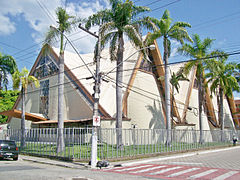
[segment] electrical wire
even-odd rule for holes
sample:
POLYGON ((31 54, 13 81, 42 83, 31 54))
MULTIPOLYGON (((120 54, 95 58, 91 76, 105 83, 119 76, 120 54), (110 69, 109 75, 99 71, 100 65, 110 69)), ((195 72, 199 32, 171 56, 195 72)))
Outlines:
MULTIPOLYGON (((196 59, 187 59, 189 60, 179 61, 166 64, 168 65, 183 64, 188 62, 202 60, 210 59, 214 58, 221 57, 220 55, 214 55, 216 56, 212 56, 196 59)), ((237 50, 237 51, 226 53, 228 56, 239 55, 240 55, 240 50, 237 50)), ((164 64, 160 64, 162 65, 154 65, 145 66, 145 68, 161 67, 162 66, 164 67, 164 64)), ((123 70, 124 71, 128 71, 142 69, 140 68, 131 68, 123 70)), ((113 71, 110 73, 114 73, 117 71, 113 71)))
POLYGON ((41 4, 42 3, 38 0, 36 0, 38 4, 43 11, 52 22, 55 23, 54 19, 55 19, 49 11, 45 5, 41 4))
MULTIPOLYGON (((151 5, 151 4, 161 1, 162 0, 154 1, 148 4, 148 5, 151 5)), ((22 61, 25 60, 26 61, 27 58, 20 59, 19 61, 22 61)), ((32 54, 33 52, 31 52, 25 55, 32 54)), ((75 40, 82 39, 82 37, 79 38, 75 40)), ((20 58, 25 56, 21 56, 17 58, 20 58)), ((33 56, 28 57, 29 58, 33 56)), ((28 61, 29 63, 32 63, 28 61)), ((38 0, 37 1, 40 3, 38 0)), ((74 41, 74 40, 73 40, 74 41)), ((34 51, 35 52, 35 51, 34 51)), ((35 55, 34 55, 35 56, 35 55)))
POLYGON ((143 5, 145 6, 149 6, 158 2, 162 1, 164 0, 157 0, 155 1, 154 1, 150 3, 143 5))
MULTIPOLYGON (((147 98, 151 99, 160 103, 166 103, 161 100, 156 99, 151 97, 136 90, 130 89, 130 91, 138 94, 147 98)), ((155 96, 161 99, 160 95, 157 95, 150 92, 137 87, 132 86, 132 87, 137 88, 137 89, 155 96)), ((116 81, 114 79, 110 78, 109 77, 109 81, 115 84, 116 86, 116 81)), ((179 109, 177 110, 184 110, 184 108, 182 108, 176 105, 176 106, 173 105, 174 108, 175 107, 179 109)), ((127 89, 126 83, 121 83, 124 84, 121 86, 127 89)), ((199 108, 197 107, 191 106, 191 108, 199 110, 199 108)), ((180 103, 176 102, 176 104, 185 105, 184 103, 180 103)), ((217 113, 220 111, 214 109, 214 112, 217 113)), ((208 115, 207 117, 213 118, 213 117, 208 115)), ((230 114, 228 113, 222 113, 228 115, 230 114)), ((207 104, 206 101, 205 99, 205 104, 207 104)), ((193 113, 195 112, 187 111, 193 113)), ((203 112, 205 112, 204 109, 203 112)), ((209 113, 209 111, 206 112, 209 113)), ((120 85, 119 87, 121 87, 120 85)), ((171 104, 170 105, 172 106, 171 104)))
MULTIPOLYGON (((213 56, 199 59, 192 59, 184 61, 176 62, 172 63, 168 63, 168 65, 172 65, 177 64, 184 63, 192 61, 202 60, 209 59, 213 58, 220 57, 218 54, 217 56, 213 56)), ((79 65, 81 66, 77 66, 73 68, 68 69, 70 70, 66 70, 63 72, 66 72, 76 69, 86 66, 84 65, 79 65)), ((131 71, 141 69, 141 67, 139 68, 132 68, 123 70, 122 72, 127 71, 131 71)), ((164 64, 160 64, 162 65, 151 65, 144 67, 147 68, 151 68, 160 66, 164 66, 164 64)), ((235 52, 226 54, 229 56, 233 55, 240 54, 240 51, 235 52)), ((87 65, 93 65, 92 61, 91 63, 87 63, 87 65)), ((117 71, 111 71, 113 72, 109 72, 111 73, 115 73, 117 71)), ((56 74, 58 74, 57 72, 56 74)))
MULTIPOLYGON (((54 22, 53 18, 54 20, 54 18, 51 14, 48 9, 45 10, 43 6, 40 2, 41 1, 37 0, 37 2, 41 8, 52 21, 54 22)), ((31 46, 31 48, 39 45, 45 41, 41 41, 41 42, 31 46)), ((27 50, 30 48, 26 48, 26 49, 20 51, 22 52, 27 50)), ((13 56, 19 53, 19 52, 15 53, 14 52, 13 56)), ((167 6, 171 4, 174 4, 172 3, 168 3, 170 4, 164 5, 167 6)), ((22 62, 25 58, 22 58, 24 59, 21 59, 22 62)), ((19 57, 16 57, 17 60, 19 57)), ((157 0, 160 1, 162 0, 157 0)), ((177 0, 180 1, 182 0, 177 0)), ((34 52, 29 52, 32 53, 34 52)), ((29 54, 28 52, 27 55, 29 54)), ((159 8, 161 8, 160 6, 159 8)), ((153 9, 152 11, 154 11, 153 9)), ((21 57, 23 57, 22 55, 21 57)))

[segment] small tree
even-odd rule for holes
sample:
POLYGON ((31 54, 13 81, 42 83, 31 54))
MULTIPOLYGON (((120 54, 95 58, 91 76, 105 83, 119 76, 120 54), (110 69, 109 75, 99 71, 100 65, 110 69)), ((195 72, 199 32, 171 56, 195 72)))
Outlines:
POLYGON ((237 64, 233 63, 232 63, 235 68, 234 67, 233 74, 235 78, 236 78, 239 85, 240 87, 240 63, 237 64))
POLYGON ((170 115, 171 111, 170 104, 170 86, 169 81, 170 75, 169 71, 168 58, 170 57, 171 51, 171 40, 175 40, 181 43, 182 44, 184 44, 184 41, 188 41, 192 42, 192 40, 187 31, 186 28, 192 26, 188 23, 184 22, 176 22, 172 24, 172 19, 168 10, 165 10, 160 20, 153 18, 149 18, 149 19, 152 23, 154 31, 153 33, 148 36, 148 42, 150 43, 155 39, 162 37, 163 37, 163 41, 164 53, 163 58, 165 65, 165 105, 166 109, 167 129, 167 137, 166 144, 169 145, 171 141, 170 138, 170 132, 171 126, 170 115))
POLYGON ((50 28, 50 29, 47 34, 45 39, 45 43, 50 44, 58 37, 60 37, 60 48, 59 63, 58 84, 58 135, 57 152, 61 152, 65 149, 64 136, 63 138, 64 118, 64 108, 63 104, 64 94, 64 33, 67 32, 67 33, 71 32, 72 28, 72 26, 76 24, 78 22, 74 16, 70 16, 66 11, 66 10, 60 7, 58 7, 56 11, 58 27, 56 28, 50 28))
POLYGON ((217 52, 213 53, 219 55, 218 60, 216 58, 206 61, 206 66, 209 71, 205 76, 208 80, 207 79, 207 83, 211 83, 210 87, 211 93, 215 93, 217 97, 218 101, 219 122, 221 126, 222 133, 221 138, 223 142, 224 140, 223 135, 224 127, 223 108, 223 100, 224 96, 230 97, 231 98, 233 94, 232 91, 234 90, 239 91, 239 85, 236 78, 233 75, 234 70, 235 68, 234 64, 229 63, 229 64, 226 63, 228 56, 223 52, 217 52))
POLYGON ((27 91, 27 87, 30 85, 33 89, 33 86, 34 84, 37 89, 40 86, 39 81, 33 76, 29 75, 29 71, 24 67, 21 72, 17 71, 13 74, 13 87, 14 89, 18 89, 21 85, 21 90, 22 104, 22 108, 21 125, 21 147, 22 149, 25 145, 25 95, 27 91))
POLYGON ((204 92, 202 87, 203 85, 203 77, 204 67, 203 63, 204 61, 203 59, 211 56, 210 48, 212 44, 213 40, 214 39, 207 38, 202 41, 201 40, 199 36, 200 35, 194 34, 193 37, 193 44, 185 44, 181 46, 183 47, 178 48, 178 52, 184 55, 195 59, 185 64, 183 72, 187 75, 189 74, 193 67, 196 67, 196 77, 198 81, 198 93, 199 113, 199 124, 200 136, 199 143, 203 143, 203 136, 202 121, 202 117, 203 97, 203 92, 204 92))
POLYGON ((171 123, 172 121, 172 126, 173 124, 173 106, 174 96, 175 88, 178 94, 179 92, 179 90, 180 86, 179 81, 189 81, 189 79, 185 77, 185 76, 182 71, 183 70, 178 71, 176 74, 174 71, 171 77, 170 82, 172 86, 172 96, 171 100, 172 98, 171 108, 172 112, 171 113, 172 119, 171 123))
MULTIPOLYGON (((175 89, 176 89, 177 93, 179 93, 179 90, 180 86, 179 81, 189 81, 189 79, 185 77, 185 75, 183 73, 183 69, 181 68, 177 73, 173 72, 171 76, 170 83, 172 86, 172 92, 171 96, 172 94, 171 99, 172 99, 171 104, 171 120, 172 118, 171 123, 171 127, 173 127, 173 115, 174 117, 173 106, 175 89)), ((162 76, 158 79, 160 80, 164 80, 164 76, 162 76)))

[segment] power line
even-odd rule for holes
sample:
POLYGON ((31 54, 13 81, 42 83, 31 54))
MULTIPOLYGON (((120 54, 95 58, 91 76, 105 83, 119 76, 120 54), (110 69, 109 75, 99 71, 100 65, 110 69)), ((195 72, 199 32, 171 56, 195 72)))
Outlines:
POLYGON ((141 1, 139 0, 135 0, 134 3, 141 1))
MULTIPOLYGON (((200 59, 198 59, 190 60, 192 59, 188 60, 179 62, 169 63, 169 65, 181 63, 185 63, 186 62, 200 60, 212 58, 218 57, 220 56, 213 56, 209 57, 200 59)), ((230 55, 228 56, 233 55, 240 54, 240 52, 236 51, 232 53, 227 54, 230 55)), ((71 69, 68 70, 71 70, 76 69, 84 66, 82 65, 75 67, 71 69)), ((127 70, 122 70, 124 71, 135 70, 133 69, 125 69, 127 70)), ((150 66, 148 67, 156 67, 156 65, 152 65, 150 66)), ((82 38, 86 37, 88 35, 81 37, 82 38)), ((163 65, 157 65, 158 66, 165 66, 163 65)), ((93 63, 88 63, 88 65, 91 64, 93 63)), ((137 69, 141 69, 139 68, 134 68, 137 69)), ((113 70, 112 74, 114 72, 113 70)), ((66 73, 66 70, 65 71, 66 73)))
MULTIPOLYGON (((41 7, 51 20, 53 20, 53 17, 46 7, 42 7, 44 6, 39 2, 41 1, 37 0, 37 2, 39 5, 41 7)), ((155 3, 162 0, 157 0, 159 1, 155 1, 150 4, 155 3)), ((33 47, 43 42, 42 40, 41 42, 33 46, 33 47)), ((23 55, 19 57, 16 58, 21 58, 25 56, 23 55)), ((22 52, 25 50, 20 51, 22 52)), ((29 53, 25 54, 28 55, 29 53)), ((22 61, 25 59, 20 60, 22 61)), ((15 52, 14 56, 16 54, 15 52)), ((173 3, 168 3, 171 4, 173 3)), ((31 53, 33 52, 29 52, 31 53)))
MULTIPOLYGON (((164 101, 160 100, 160 101, 156 99, 141 93, 141 92, 131 89, 130 91, 137 93, 145 97, 158 101, 162 103, 164 101)), ((142 89, 134 86, 132 87, 142 91, 146 93, 148 93, 157 97, 161 97, 160 96, 148 91, 142 89)), ((83 78, 77 79, 77 78, 73 80, 65 83, 63 84, 68 84, 76 81, 77 80, 81 80, 86 79, 88 78, 83 78)), ((35 93, 41 90, 42 89, 39 89, 25 93, 28 94, 35 93)), ((115 80, 113 78, 107 77, 111 80, 108 80, 112 82, 115 84, 116 84, 115 80)), ((59 86, 58 84, 56 85, 50 86, 49 89, 59 86)), ((182 103, 176 102, 176 104, 184 105, 186 104, 182 103)), ((124 86, 128 84, 124 83, 123 82, 123 87, 126 87, 127 89, 127 86, 124 86)), ((178 106, 173 106, 176 107, 179 109, 182 109, 178 106)), ((74 89, 72 90, 66 92, 66 93, 69 92, 74 91, 74 89)), ((198 109, 197 107, 190 106, 193 108, 198 109)), ((215 110, 213 110, 216 112, 219 112, 215 110)), ((229 113, 224 113, 227 114, 229 113)), ((210 117, 212 116, 207 116, 210 117)))
MULTIPOLYGON (((145 97, 156 101, 160 103, 163 103, 163 101, 158 99, 153 98, 136 90, 130 89, 130 91, 138 94, 145 97)), ((159 98, 161 99, 160 95, 157 95, 145 90, 144 90, 140 88, 136 88, 144 92, 154 95, 159 98)), ((116 85, 116 81, 113 79, 111 78, 108 80, 116 85)), ((185 109, 178 106, 174 106, 174 105, 172 106, 178 108, 178 110, 183 110, 185 109)), ((199 108, 198 107, 190 106, 190 107, 194 109, 199 110, 199 108)), ((176 102, 176 104, 185 105, 184 103, 180 103, 176 102)), ((127 88, 126 84, 125 83, 122 83, 126 85, 123 85, 121 86, 127 88)), ((214 118, 212 116, 206 115, 206 117, 214 118)), ((214 112, 217 113, 219 113, 217 112, 219 111, 214 109, 214 112)), ((206 111, 204 109, 203 112, 208 113, 209 111, 204 112, 206 111)), ((187 111, 192 113, 196 114, 195 113, 191 111, 187 111)), ((228 115, 230 114, 228 113, 223 113, 228 115)), ((206 98, 205 100, 205 105, 206 103, 206 98)), ((131 86, 135 88, 137 87, 131 86)), ((233 116, 232 119, 234 120, 233 116)))
MULTIPOLYGON (((219 55, 215 55, 217 56, 205 57, 207 58, 196 59, 192 60, 192 59, 179 62, 169 63, 168 64, 168 65, 172 65, 177 64, 184 63, 192 61, 202 60, 214 58, 218 57, 222 57, 219 55)), ((64 70, 64 72, 66 72, 76 69, 86 66, 84 65, 79 65, 81 66, 77 66, 68 70, 64 70)), ((162 65, 149 65, 148 67, 146 66, 145 68, 151 68, 155 67, 164 66, 164 64, 160 64, 162 65)), ((142 68, 130 68, 132 69, 127 69, 123 70, 123 72, 125 71, 129 71, 141 69, 142 68)), ((240 54, 240 51, 236 51, 238 52, 228 53, 229 56, 237 54, 240 54)), ((92 66, 93 62, 85 64, 88 65, 90 65, 91 64, 92 66)), ((109 72, 111 73, 115 73, 117 71, 111 71, 113 72, 109 72)), ((57 72, 56 74, 58 74, 57 72)))
POLYGON ((209 23, 215 22, 219 20, 221 20, 220 23, 222 21, 226 22, 227 21, 222 19, 225 19, 232 16, 236 15, 240 13, 240 11, 235 12, 230 14, 227 14, 227 15, 216 18, 211 20, 205 21, 205 22, 194 25, 193 26, 190 30, 190 31, 194 29, 200 27, 198 26, 202 27, 200 26, 205 25, 209 23))
POLYGON ((54 18, 44 4, 43 6, 39 0, 36 0, 41 9, 42 9, 50 20, 55 23, 55 19, 54 18))
MULTIPOLYGON (((25 61, 26 57, 25 59, 24 57, 30 54, 32 55, 31 56, 27 58, 34 57, 35 57, 36 54, 39 54, 35 52, 41 50, 41 48, 37 48, 39 49, 32 51, 20 56, 14 58, 19 59, 16 61, 20 62, 18 61, 22 62, 20 61, 25 61), (33 55, 31 54, 35 53, 35 55, 33 55)), ((72 40, 73 41, 77 41, 86 37, 90 35, 85 35, 83 36, 82 36, 76 39, 72 40)), ((59 41, 58 39, 57 42, 59 41)))
MULTIPOLYGON (((150 5, 159 1, 162 1, 160 0, 156 1, 154 1, 148 4, 150 5)), ((174 1, 174 2, 167 4, 169 5, 177 2, 178 1, 174 1)), ((21 61, 26 60, 24 59, 26 58, 19 60, 21 61)), ((229 16, 237 13, 233 13, 234 14, 226 15, 229 16)), ((20 56, 21 59, 23 56, 20 56)), ((151 10, 154 11, 156 9, 151 10)), ((38 2, 39 4, 39 1, 37 0, 38 2)), ((30 53, 26 54, 27 55, 30 53)), ((177 0, 179 1, 181 0, 177 0)), ((240 12, 236 12, 238 13, 240 12)), ((136 2, 137 2, 137 1, 136 0, 136 2)), ((160 8, 161 8, 161 7, 160 6, 160 8)), ((31 53, 32 53, 32 52, 31 51, 31 53)), ((19 58, 19 57, 18 56, 18 58, 19 58)))
MULTIPOLYGON (((142 96, 143 96, 150 99, 154 100, 161 103, 163 103, 163 101, 158 99, 153 98, 145 94, 141 93, 140 91, 146 92, 145 93, 148 93, 150 94, 153 95, 161 99, 160 95, 157 95, 153 93, 142 89, 135 86, 132 86, 134 88, 138 89, 138 90, 133 90, 133 89, 130 89, 130 91, 132 91, 132 92, 136 93, 142 96), (140 90, 139 92, 138 90, 140 90)), ((33 94, 33 93, 37 93, 43 89, 38 89, 33 91, 29 91, 26 94, 33 94)), ((76 80, 82 80, 87 78, 80 78, 80 79, 76 79, 65 83, 63 84, 68 84, 76 81, 76 80)), ((108 77, 109 79, 108 80, 116 85, 116 82, 115 79, 112 78, 111 77, 108 77)), ((79 88, 73 88, 72 90, 66 91, 64 92, 64 94, 67 94, 76 90, 74 90, 79 88)), ((178 110, 183 110, 184 108, 182 108, 178 106, 175 106, 173 105, 173 107, 175 107, 178 108, 178 110)), ((57 87, 58 85, 54 85, 49 87, 49 89, 51 89, 57 87)), ((185 104, 183 103, 176 102, 176 104, 178 104, 184 106, 185 104)), ((191 108, 198 110, 198 107, 190 106, 191 108)), ((123 83, 123 87, 127 88, 127 86, 126 86, 127 84, 126 83, 123 83)), ((214 111, 215 113, 218 113, 219 111, 214 109, 214 111)), ((195 114, 195 112, 192 112, 192 111, 187 111, 191 113, 194 113, 195 114)), ((213 117, 208 115, 206 117, 209 117, 212 118, 213 117)), ((224 113, 224 114, 229 115, 229 113, 224 113)), ((205 99, 205 104, 206 104, 206 99, 205 99)), ((205 111, 202 111, 206 113, 205 111)), ((35 100, 37 102, 37 100, 35 100)), ((234 120, 234 118, 232 118, 234 120)), ((207 111, 207 112, 209 112, 207 111)))
POLYGON ((154 1, 150 3, 143 5, 145 6, 149 6, 158 2, 162 1, 164 0, 157 0, 155 1, 154 1))
MULTIPOLYGON (((216 56, 211 56, 203 58, 195 59, 191 59, 182 61, 172 62, 174 63, 169 63, 166 65, 172 65, 185 63, 193 61, 203 60, 215 58, 219 57, 223 57, 220 55, 214 55, 216 56)), ((239 55, 240 54, 240 50, 236 50, 238 51, 235 51, 231 53, 226 53, 226 55, 231 56, 235 55, 239 55)), ((145 66, 145 68, 147 68, 160 67, 165 65, 163 64, 159 65, 153 65, 145 66)), ((132 68, 123 70, 124 71, 128 71, 142 69, 140 68, 132 68)), ((113 71, 110 73, 114 73, 117 71, 113 71)))
MULTIPOLYGON (((59 86, 60 85, 64 85, 76 82, 76 81, 85 80, 88 78, 86 77, 82 78, 76 78, 72 80, 61 84, 57 84, 55 85, 49 86, 49 89, 55 88, 59 86)), ((42 90, 41 88, 38 89, 26 92, 25 94, 30 94, 38 92, 42 90)))
POLYGON ((175 1, 174 1, 170 3, 164 5, 156 8, 154 9, 151 10, 153 11, 164 8, 165 7, 169 6, 176 3, 180 2, 182 0, 177 0, 175 1))
POLYGON ((2 44, 8 47, 18 50, 20 50, 20 49, 16 47, 3 42, 0 42, 0 44, 2 44))

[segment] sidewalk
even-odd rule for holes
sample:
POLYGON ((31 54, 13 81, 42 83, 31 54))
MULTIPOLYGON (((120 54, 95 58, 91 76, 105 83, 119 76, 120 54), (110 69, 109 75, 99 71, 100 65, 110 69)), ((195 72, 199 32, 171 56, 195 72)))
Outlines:
POLYGON ((39 163, 52 165, 64 167, 68 168, 79 169, 85 169, 89 167, 87 163, 75 162, 71 162, 56 160, 51 159, 47 158, 32 156, 23 155, 19 155, 19 160, 28 161, 39 163))
MULTIPOLYGON (((114 162, 110 162, 110 166, 108 167, 121 166, 128 166, 136 164, 145 163, 147 163, 157 161, 172 159, 182 157, 187 157, 202 154, 204 154, 216 152, 225 151, 233 149, 233 148, 240 149, 240 146, 236 146, 234 147, 230 147, 218 149, 208 150, 203 150, 191 152, 174 154, 172 155, 159 156, 152 158, 146 158, 138 160, 137 159, 133 160, 123 161, 114 162)), ((34 162, 39 163, 52 165, 64 167, 68 168, 81 169, 87 169, 91 167, 87 164, 89 163, 73 162, 68 162, 56 160, 54 160, 46 158, 31 156, 23 155, 19 155, 19 159, 21 160, 34 162)))

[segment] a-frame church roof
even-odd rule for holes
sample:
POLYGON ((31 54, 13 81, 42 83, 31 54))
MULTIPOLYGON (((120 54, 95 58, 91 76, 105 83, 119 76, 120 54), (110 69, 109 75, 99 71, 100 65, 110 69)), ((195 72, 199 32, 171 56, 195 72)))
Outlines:
MULTIPOLYGON (((165 75, 164 69, 162 57, 156 41, 154 42, 155 48, 151 50, 150 54, 153 63, 150 66, 154 67, 155 71, 147 71, 143 68, 145 61, 140 51, 137 50, 130 42, 126 42, 124 48, 124 54, 123 90, 123 111, 125 116, 127 116, 127 105, 128 97, 130 93, 138 71, 149 73, 155 77, 156 81, 155 85, 159 88, 159 96, 161 96, 163 111, 165 111, 164 103, 165 81, 158 78, 165 75)), ((93 99, 92 95, 93 93, 94 79, 90 77, 95 73, 94 53, 84 54, 79 54, 67 51, 65 51, 64 54, 65 63, 64 72, 66 76, 77 91, 81 94, 83 99, 92 107, 93 105, 93 99)), ((99 112, 102 117, 108 119, 114 119, 116 112, 116 84, 115 86, 116 78, 116 62, 111 62, 108 49, 104 49, 101 54, 100 70, 102 73, 103 80, 101 82, 101 89, 99 107, 99 112)), ((175 96, 173 100, 173 111, 176 123, 181 124, 187 124, 186 115, 190 100, 193 87, 195 78, 195 71, 194 68, 189 76, 190 82, 184 82, 184 87, 180 87, 180 95, 175 96)), ((35 75, 37 69, 39 65, 39 62, 46 52, 48 52, 57 67, 58 59, 59 49, 51 47, 48 45, 43 47, 36 60, 30 72, 31 75, 35 75)), ((207 88, 206 97, 207 105, 209 121, 210 126, 216 126, 217 122, 215 113, 216 109, 211 100, 209 91, 207 88)), ((181 63, 170 67, 171 71, 177 71, 185 64, 181 63)), ((230 109, 233 113, 234 110, 234 104, 229 99, 230 109)), ((14 110, 19 102, 19 98, 13 108, 14 110)), ((165 120, 165 112, 163 112, 165 120)), ((238 122, 235 123, 239 125, 238 122)))

